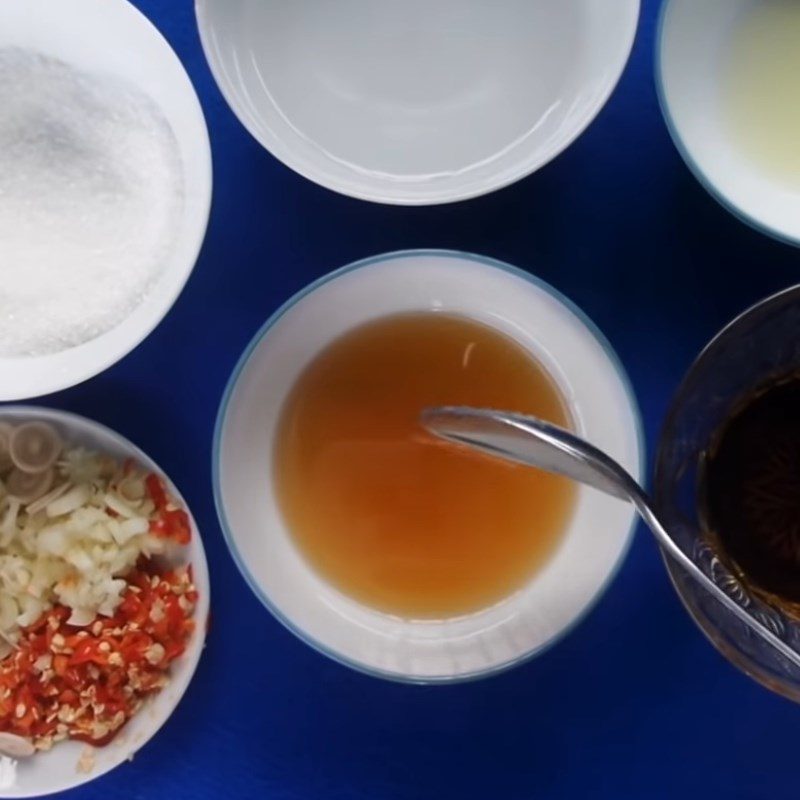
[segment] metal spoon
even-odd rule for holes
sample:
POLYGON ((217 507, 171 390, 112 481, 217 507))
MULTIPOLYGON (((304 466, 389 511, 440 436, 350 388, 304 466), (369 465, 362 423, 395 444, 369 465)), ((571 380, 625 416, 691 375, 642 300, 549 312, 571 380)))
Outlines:
POLYGON ((499 411, 461 407, 426 408, 421 415, 421 421, 426 429, 441 439, 470 447, 495 456, 562 475, 595 488, 605 493, 632 503, 665 552, 679 564, 686 572, 727 609, 795 666, 800 668, 800 654, 750 614, 709 579, 672 539, 656 516, 650 498, 624 468, 600 450, 572 433, 533 417, 499 411))

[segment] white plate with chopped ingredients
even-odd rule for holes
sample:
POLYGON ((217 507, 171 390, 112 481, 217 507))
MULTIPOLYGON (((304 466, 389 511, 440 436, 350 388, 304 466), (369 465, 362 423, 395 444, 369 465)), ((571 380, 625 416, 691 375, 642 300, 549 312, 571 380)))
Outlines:
POLYGON ((11 405, 0 410, 0 642, 0 750, 0 797, 31 797, 66 790, 92 780, 131 758, 159 729, 174 710, 191 680, 203 648, 209 605, 209 578, 200 534, 182 496, 151 459, 124 438, 98 423, 64 412, 11 405))
POLYGON ((210 143, 200 104, 186 72, 168 43, 146 18, 126 0, 4 0, 0 5, 0 268, 4 277, 0 304, 0 401, 21 400, 60 390, 94 376, 124 357, 158 325, 180 294, 196 262, 208 222, 212 185, 210 143))

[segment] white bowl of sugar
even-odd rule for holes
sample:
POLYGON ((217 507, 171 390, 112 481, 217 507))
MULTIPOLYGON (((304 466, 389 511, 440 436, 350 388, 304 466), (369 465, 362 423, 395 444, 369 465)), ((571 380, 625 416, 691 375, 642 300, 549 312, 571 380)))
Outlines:
POLYGON ((5 0, 0 6, 0 315, 0 402, 34 397, 72 386, 101 372, 126 355, 158 325, 180 294, 195 264, 208 224, 212 184, 210 144, 201 108, 189 78, 172 49, 150 22, 125 0, 5 0))

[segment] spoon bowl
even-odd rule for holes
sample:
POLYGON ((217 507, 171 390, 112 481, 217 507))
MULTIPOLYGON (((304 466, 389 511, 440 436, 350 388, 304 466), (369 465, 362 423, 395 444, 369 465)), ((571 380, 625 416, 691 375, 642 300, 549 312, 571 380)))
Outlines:
POLYGON ((739 619, 753 632, 794 666, 800 668, 800 654, 780 637, 763 613, 751 613, 753 606, 742 607, 742 599, 748 596, 738 586, 729 595, 705 575, 697 565, 680 549, 659 520, 646 493, 624 468, 596 447, 568 431, 534 417, 493 410, 461 407, 438 407, 424 410, 420 419, 428 431, 445 440, 481 451, 490 455, 559 474, 631 503, 652 532, 663 551, 680 566, 704 589, 739 619))

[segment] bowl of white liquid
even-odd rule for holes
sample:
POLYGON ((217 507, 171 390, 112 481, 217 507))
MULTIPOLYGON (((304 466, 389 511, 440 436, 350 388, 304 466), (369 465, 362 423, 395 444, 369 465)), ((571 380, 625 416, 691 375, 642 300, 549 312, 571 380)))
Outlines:
POLYGON ((174 52, 150 22, 125 0, 5 0, 0 6, 0 384, 0 401, 28 398, 62 389, 94 376, 123 357, 151 332, 171 308, 193 269, 207 227, 212 185, 210 147, 202 111, 190 80, 174 52))
POLYGON ((277 158, 302 175, 335 191, 372 201, 411 205, 442 203, 477 196, 509 184, 538 169, 563 151, 591 123, 614 89, 632 48, 639 12, 639 0, 386 0, 305 0, 301 2, 262 0, 196 0, 198 23, 206 56, 216 79, 231 108, 254 137, 277 158))
POLYGON ((800 3, 788 0, 668 0, 662 10, 656 65, 657 82, 662 109, 672 136, 685 161, 706 189, 744 222, 780 240, 800 246, 800 28, 800 3))

